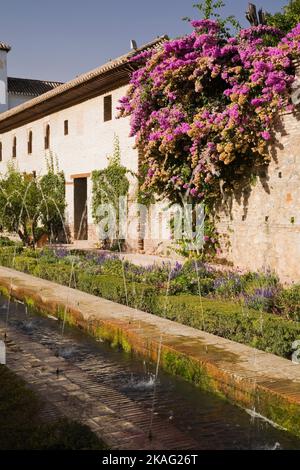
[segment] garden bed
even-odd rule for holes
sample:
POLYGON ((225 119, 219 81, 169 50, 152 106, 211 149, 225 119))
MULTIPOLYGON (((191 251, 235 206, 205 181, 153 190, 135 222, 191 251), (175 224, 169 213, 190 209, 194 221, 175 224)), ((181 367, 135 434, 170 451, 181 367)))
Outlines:
POLYGON ((197 261, 191 261, 183 265, 177 264, 174 268, 168 264, 143 268, 119 260, 115 255, 72 252, 60 249, 54 250, 47 249, 34 251, 18 245, 0 247, 0 264, 48 280, 151 313, 241 343, 290 359, 293 352, 293 343, 300 338, 299 305, 300 289, 297 285, 289 289, 283 289, 275 275, 271 273, 249 273, 245 274, 219 272, 197 261))

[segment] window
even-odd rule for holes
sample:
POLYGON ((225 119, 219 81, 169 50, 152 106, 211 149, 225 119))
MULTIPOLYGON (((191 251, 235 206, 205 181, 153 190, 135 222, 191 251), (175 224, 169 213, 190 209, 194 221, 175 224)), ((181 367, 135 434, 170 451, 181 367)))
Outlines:
POLYGON ((65 120, 64 123, 64 135, 68 135, 69 133, 69 131, 68 120, 65 120))
POLYGON ((2 160, 2 142, 0 142, 0 163, 2 160))
POLYGON ((29 131, 28 138, 28 153, 29 155, 32 154, 32 146, 33 136, 32 131, 29 131))
POLYGON ((45 134, 45 149, 49 149, 50 145, 50 126, 51 125, 47 124, 45 134))
POLYGON ((12 154, 12 158, 16 158, 17 154, 17 138, 15 137, 14 136, 13 141, 12 154))
POLYGON ((112 95, 109 95, 104 97, 104 122, 106 122, 112 120, 112 95))

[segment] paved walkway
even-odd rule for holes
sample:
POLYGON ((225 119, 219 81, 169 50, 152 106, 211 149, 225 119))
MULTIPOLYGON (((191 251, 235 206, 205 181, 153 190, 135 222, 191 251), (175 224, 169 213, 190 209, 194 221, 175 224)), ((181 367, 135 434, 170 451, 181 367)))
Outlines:
POLYGON ((105 332, 122 335, 135 351, 155 359, 161 350, 162 365, 167 365, 167 358, 173 357, 174 363, 183 364, 184 369, 190 364, 198 368, 201 376, 209 378, 205 383, 209 389, 221 393, 234 402, 248 408, 254 408, 260 413, 300 436, 300 365, 279 357, 161 318, 75 290, 40 279, 6 268, 0 268, 0 285, 5 286, 18 299, 33 298, 39 306, 53 312, 57 307, 61 309, 66 307, 75 320, 83 327, 94 322, 102 327, 105 332), (160 337, 162 341, 160 350, 160 337))
POLYGON ((147 267, 155 264, 160 266, 166 263, 169 264, 174 265, 178 262, 183 263, 186 261, 186 258, 175 254, 171 257, 155 255, 144 254, 138 253, 124 253, 114 252, 106 250, 101 250, 96 248, 90 243, 76 243, 72 244, 68 244, 54 245, 54 246, 67 249, 68 250, 81 250, 89 252, 93 252, 106 253, 112 255, 118 256, 119 258, 132 263, 140 266, 147 267))
MULTIPOLYGON (((68 250, 77 250, 89 252, 101 253, 105 253, 116 256, 125 261, 127 261, 135 265, 145 267, 154 266, 152 265, 162 266, 165 264, 169 265, 173 267, 178 263, 183 264, 188 260, 186 258, 174 253, 172 257, 155 255, 144 254, 138 253, 124 253, 114 252, 106 250, 101 250, 91 246, 85 244, 81 245, 75 244, 69 244, 67 245, 56 245, 56 247, 64 248, 68 250)), ((232 270, 233 268, 229 266, 225 265, 209 263, 204 263, 208 266, 219 271, 223 272, 227 272, 232 270)), ((240 268, 236 268, 241 272, 245 271, 240 268)))

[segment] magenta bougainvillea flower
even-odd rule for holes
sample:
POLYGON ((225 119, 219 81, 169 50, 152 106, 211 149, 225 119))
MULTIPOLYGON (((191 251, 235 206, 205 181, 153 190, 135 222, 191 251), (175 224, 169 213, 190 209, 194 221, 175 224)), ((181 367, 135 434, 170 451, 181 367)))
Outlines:
POLYGON ((293 59, 298 57, 300 52, 300 24, 285 37, 277 28, 266 26, 253 27, 242 31, 235 37, 225 38, 217 22, 210 20, 192 21, 193 32, 183 38, 167 41, 161 46, 151 51, 144 52, 133 59, 140 66, 132 75, 129 92, 120 102, 120 116, 131 116, 131 135, 136 137, 136 143, 143 152, 143 163, 145 170, 144 191, 152 189, 159 194, 175 199, 181 194, 188 194, 198 200, 206 199, 218 187, 231 167, 235 169, 244 162, 255 161, 267 162, 269 158, 268 146, 272 137, 272 127, 279 112, 291 106, 287 99, 294 77, 293 59))

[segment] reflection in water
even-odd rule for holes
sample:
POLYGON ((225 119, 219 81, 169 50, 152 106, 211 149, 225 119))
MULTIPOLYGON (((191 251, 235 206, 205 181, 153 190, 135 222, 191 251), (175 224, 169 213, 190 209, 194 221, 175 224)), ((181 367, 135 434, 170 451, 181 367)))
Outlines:
MULTIPOLYGON (((178 378, 173 377, 160 370, 156 383, 156 366, 133 354, 128 354, 112 348, 105 342, 97 341, 78 329, 66 325, 63 337, 61 333, 61 322, 52 320, 44 316, 39 316, 29 311, 26 313, 25 305, 15 304, 9 311, 9 326, 30 337, 30 341, 40 343, 52 351, 53 355, 60 356, 86 373, 90 379, 117 391, 131 400, 144 410, 146 418, 145 423, 145 431, 149 428, 151 410, 153 409, 153 390, 156 385, 154 414, 166 422, 166 430, 169 423, 181 430, 188 437, 192 437, 199 445, 199 449, 266 449, 270 450, 291 449, 300 449, 300 440, 283 431, 274 427, 271 423, 252 412, 248 413, 211 394, 202 391, 178 378)), ((0 326, 5 326, 7 311, 7 302, 0 298, 0 326)), ((125 417, 126 411, 116 402, 116 407, 125 417)))

